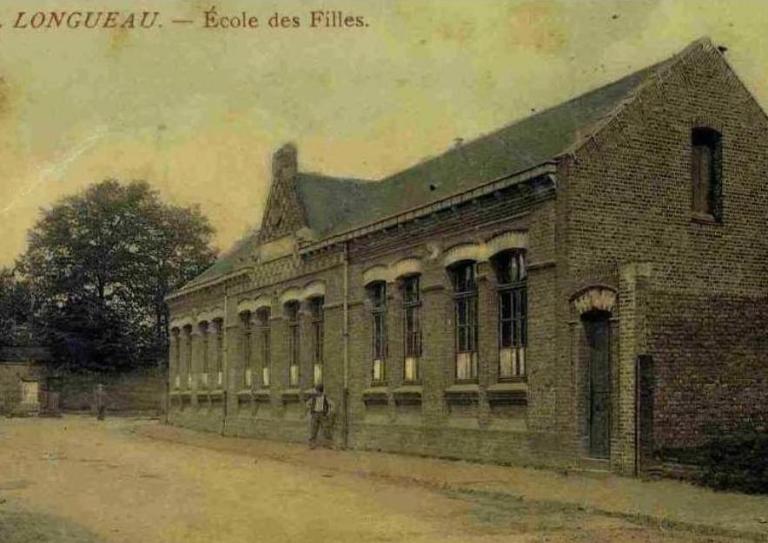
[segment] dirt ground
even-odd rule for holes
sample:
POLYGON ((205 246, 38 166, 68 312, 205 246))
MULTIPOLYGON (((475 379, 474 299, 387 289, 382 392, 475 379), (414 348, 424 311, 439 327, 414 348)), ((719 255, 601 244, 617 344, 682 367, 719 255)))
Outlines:
POLYGON ((146 437, 163 430, 157 422, 117 419, 100 422, 85 417, 65 417, 61 419, 8 419, 0 421, 0 542, 9 543, 54 542, 58 543, 267 542, 319 541, 334 542, 603 542, 714 542, 739 541, 733 537, 718 537, 669 528, 630 517, 589 510, 567 502, 535 501, 490 493, 432 488, 417 483, 331 469, 335 456, 349 454, 332 451, 317 451, 323 463, 282 461, 279 456, 259 457, 245 447, 242 451, 222 450, 220 436, 196 433, 194 444, 146 437))

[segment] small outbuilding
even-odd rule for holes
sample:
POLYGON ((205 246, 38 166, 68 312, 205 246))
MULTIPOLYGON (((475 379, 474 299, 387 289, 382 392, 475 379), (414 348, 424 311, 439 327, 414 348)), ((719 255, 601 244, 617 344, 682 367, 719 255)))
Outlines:
POLYGON ((0 347, 0 414, 9 415, 32 415, 52 413, 58 412, 57 392, 52 384, 56 381, 50 376, 49 365, 51 357, 49 351, 42 347, 0 347))

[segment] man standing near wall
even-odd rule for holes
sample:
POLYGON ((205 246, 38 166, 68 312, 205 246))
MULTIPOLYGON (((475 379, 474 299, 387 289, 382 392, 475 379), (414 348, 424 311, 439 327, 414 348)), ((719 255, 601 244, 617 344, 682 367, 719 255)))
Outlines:
POLYGON ((98 420, 103 420, 105 416, 106 406, 106 395, 103 384, 99 383, 96 387, 94 395, 96 411, 98 420))
POLYGON ((323 436, 323 441, 330 442, 332 425, 334 410, 333 402, 324 394, 324 388, 322 384, 318 384, 315 389, 315 394, 306 402, 306 408, 310 415, 310 428, 309 445, 310 449, 316 448, 318 431, 322 428, 323 436))

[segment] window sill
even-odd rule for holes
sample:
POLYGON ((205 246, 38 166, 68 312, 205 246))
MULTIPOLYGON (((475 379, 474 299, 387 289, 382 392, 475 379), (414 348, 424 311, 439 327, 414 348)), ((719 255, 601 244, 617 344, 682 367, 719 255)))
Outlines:
POLYGON ((248 396, 249 397, 253 394, 252 390, 248 389, 245 389, 237 391, 236 395, 239 397, 244 397, 248 396))
POLYGON ((495 405, 516 405, 523 406, 527 405, 528 385, 526 382, 519 381, 517 382, 503 382, 492 385, 487 388, 487 398, 492 407, 495 405))
POLYGON ((385 405, 389 403, 389 397, 387 388, 382 386, 376 386, 363 390, 363 400, 366 406, 377 405, 385 405))
POLYGON ((522 380, 518 380, 516 381, 502 381, 498 383, 488 386, 486 390, 488 393, 501 392, 499 393, 510 392, 528 391, 528 385, 526 381, 522 380))
POLYGON ((466 404, 478 402, 480 390, 478 383, 463 383, 461 384, 455 384, 445 389, 444 394, 448 403, 466 404))
POLYGON ((363 396, 388 396, 388 390, 386 385, 377 384, 367 388, 363 392, 363 396))
POLYGON ((402 396, 415 395, 422 396, 422 386, 414 384, 405 384, 393 390, 393 395, 398 396, 402 396))
POLYGON ((256 402, 265 403, 269 403, 271 398, 270 391, 267 389, 259 389, 253 391, 252 394, 253 400, 256 402))
POLYGON ((420 405, 422 400, 422 387, 419 385, 403 385, 393 390, 393 395, 395 403, 399 406, 416 405, 420 405))
POLYGON ((705 213, 693 212, 692 211, 691 220, 692 223, 710 225, 721 225, 722 221, 717 220, 713 215, 705 213))
POLYGON ((297 388, 288 388, 290 389, 285 389, 281 392, 281 396, 284 398, 297 398, 299 397, 301 393, 301 389, 297 388))

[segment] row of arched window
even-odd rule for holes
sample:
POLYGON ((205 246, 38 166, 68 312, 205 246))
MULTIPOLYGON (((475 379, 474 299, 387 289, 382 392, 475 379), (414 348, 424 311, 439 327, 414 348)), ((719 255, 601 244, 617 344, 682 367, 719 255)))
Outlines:
MULTIPOLYGON (((496 278, 496 291, 497 303, 495 324, 498 328, 499 380, 522 380, 526 373, 525 355, 527 343, 527 275, 525 250, 506 250, 498 253, 490 259, 496 278)), ((478 307, 477 260, 461 260, 450 265, 447 270, 450 276, 454 311, 453 328, 455 359, 455 377, 457 382, 472 382, 478 379, 479 328, 492 323, 480 323, 478 307)), ((419 364, 422 353, 421 289, 419 273, 402 277, 398 280, 403 326, 403 382, 408 383, 418 382, 420 378, 419 364)), ((387 316, 389 310, 386 280, 370 282, 366 287, 370 306, 372 371, 371 380, 374 385, 385 382, 388 353, 387 316)))
MULTIPOLYGON (((500 380, 520 380, 526 376, 527 318, 527 270, 525 249, 502 250, 489 259, 495 278, 495 323, 480 321, 478 302, 477 261, 465 259, 450 263, 447 268, 451 281, 451 293, 453 304, 453 325, 455 376, 457 382, 472 382, 478 379, 479 332, 482 326, 497 326, 498 335, 498 376, 500 380)), ((400 290, 399 308, 390 307, 387 280, 372 280, 366 286, 371 326, 371 380, 373 385, 386 383, 389 354, 388 317, 391 310, 400 311, 402 316, 402 374, 404 383, 418 383, 421 377, 420 362, 423 352, 421 274, 411 272, 399 278, 395 283, 400 290)), ((287 381, 290 389, 301 386, 301 348, 311 348, 313 385, 323 382, 324 324, 324 296, 314 295, 303 302, 295 299, 286 300, 283 305, 286 326, 285 345, 288 361, 287 381), (303 304, 309 319, 309 343, 302 343, 300 318, 303 304)), ((272 343, 271 312, 268 304, 257 308, 241 310, 241 350, 243 361, 242 384, 245 388, 271 386, 272 343)), ((221 386, 222 350, 222 319, 200 323, 202 343, 202 375, 215 374, 221 386), (215 330, 216 352, 211 366, 209 340, 209 325, 215 330)), ((177 387, 182 362, 191 380, 191 341, 186 341, 186 352, 176 348, 177 387)), ((191 334, 191 325, 184 327, 185 334, 191 334)))

